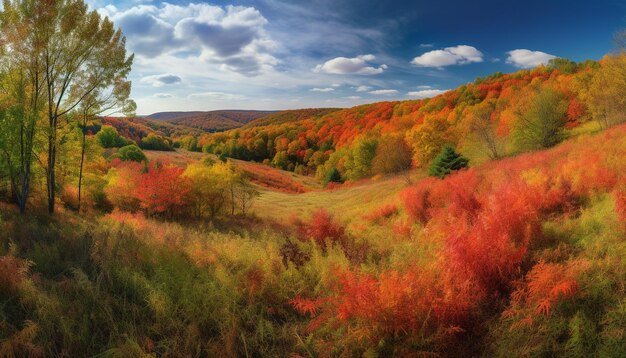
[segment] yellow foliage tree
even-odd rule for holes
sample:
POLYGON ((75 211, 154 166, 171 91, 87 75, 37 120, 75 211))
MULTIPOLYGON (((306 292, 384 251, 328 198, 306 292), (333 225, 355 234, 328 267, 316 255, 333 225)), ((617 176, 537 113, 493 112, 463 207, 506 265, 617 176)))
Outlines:
POLYGON ((592 115, 593 119, 597 120, 601 127, 605 129, 622 122, 626 119, 626 51, 617 55, 607 56, 601 61, 601 67, 595 71, 589 82, 588 88, 583 95, 585 101, 592 115))
POLYGON ((451 129, 451 125, 446 115, 438 114, 426 116, 422 124, 407 132, 406 141, 413 147, 413 156, 414 162, 418 167, 426 165, 439 153, 445 144, 455 144, 455 136, 451 129))

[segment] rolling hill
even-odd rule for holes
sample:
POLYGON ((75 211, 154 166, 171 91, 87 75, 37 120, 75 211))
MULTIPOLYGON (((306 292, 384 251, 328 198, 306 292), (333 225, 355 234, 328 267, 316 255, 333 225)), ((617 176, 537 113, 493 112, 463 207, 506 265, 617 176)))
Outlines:
POLYGON ((187 112, 161 112, 152 114, 146 117, 147 119, 165 122, 172 124, 198 129, 207 132, 219 132, 240 127, 254 120, 276 113, 276 111, 231 110, 219 110, 204 112, 199 111, 187 112))
POLYGON ((585 94, 579 87, 600 68, 599 62, 589 61, 577 64, 568 60, 508 74, 496 73, 432 98, 401 101, 387 101, 338 110, 303 110, 299 112, 282 112, 256 120, 236 130, 204 135, 199 140, 199 144, 207 151, 232 158, 267 163, 275 167, 304 174, 317 174, 318 180, 327 177, 333 171, 339 171, 343 180, 353 181, 386 172, 372 167, 377 154, 382 162, 392 153, 412 158, 417 166, 428 165, 444 144, 452 144, 475 162, 481 162, 493 157, 507 156, 527 150, 527 143, 521 143, 516 132, 520 119, 520 114, 524 112, 543 96, 552 96, 550 107, 558 109, 557 117, 563 122, 562 136, 578 133, 577 127, 589 124, 590 112, 583 98, 585 94))
POLYGON ((313 118, 320 118, 326 115, 341 110, 337 108, 312 108, 308 109, 287 110, 278 112, 259 118, 248 123, 242 127, 246 128, 257 127, 269 125, 278 125, 286 123, 295 122, 306 119, 313 118))

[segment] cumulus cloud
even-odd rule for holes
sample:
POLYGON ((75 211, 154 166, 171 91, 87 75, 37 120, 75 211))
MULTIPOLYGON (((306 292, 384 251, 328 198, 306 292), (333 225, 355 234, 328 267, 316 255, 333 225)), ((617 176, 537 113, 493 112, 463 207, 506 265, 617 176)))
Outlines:
POLYGON ((370 54, 362 55, 354 58, 338 57, 327 61, 323 64, 318 64, 313 71, 318 72, 332 74, 347 74, 370 75, 382 74, 388 67, 387 65, 383 64, 378 67, 375 67, 367 63, 375 60, 375 56, 370 54))
POLYGON ((442 94, 448 91, 448 90, 427 89, 423 89, 425 90, 414 91, 408 92, 407 95, 409 96, 419 98, 417 99, 429 98, 442 94))
POLYGON ((332 88, 328 87, 329 88, 314 88, 310 89, 310 91, 315 92, 331 92, 335 90, 336 89, 332 88))
POLYGON ((356 88, 356 92, 366 92, 370 90, 371 88, 370 86, 362 85, 357 87, 356 88))
POLYGON ((146 83, 151 85, 154 87, 161 87, 165 85, 169 85, 179 83, 183 80, 178 76, 170 74, 163 74, 161 75, 155 75, 143 77, 141 80, 142 83, 146 83))
POLYGON ((357 100, 362 98, 359 96, 349 96, 347 97, 343 97, 346 99, 353 100, 357 100))
POLYGON ((222 70, 237 72, 246 76, 255 76, 279 62, 270 54, 277 46, 265 29, 268 22, 259 11, 252 7, 236 6, 228 6, 222 7, 200 3, 198 4, 176 5, 164 3, 158 6, 148 5, 138 5, 122 11, 110 5, 99 9, 100 13, 111 17, 115 24, 121 28, 127 37, 129 48, 139 56, 151 58, 166 54, 174 54, 183 57, 195 56, 212 63, 219 65, 222 70))
POLYGON ((371 91, 368 93, 375 95, 390 95, 397 94, 398 92, 398 90, 392 89, 384 89, 380 90, 377 90, 371 91))
POLYGON ((518 49, 507 52, 508 56, 506 60, 507 63, 519 68, 531 68, 548 63, 552 59, 556 58, 556 56, 539 51, 533 51, 526 49, 518 49))
POLYGON ((441 68, 446 66, 473 63, 478 63, 483 61, 483 54, 473 46, 461 45, 453 47, 449 47, 442 49, 429 51, 413 59, 411 63, 417 66, 424 67, 430 67, 441 68))
POLYGON ((157 93, 153 95, 153 97, 161 99, 171 98, 174 96, 168 93, 157 93))

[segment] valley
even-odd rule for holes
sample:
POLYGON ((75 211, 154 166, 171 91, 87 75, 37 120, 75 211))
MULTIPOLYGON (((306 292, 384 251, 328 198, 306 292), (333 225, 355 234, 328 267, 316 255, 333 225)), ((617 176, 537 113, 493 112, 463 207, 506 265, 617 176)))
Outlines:
POLYGON ((534 3, 478 2, 329 2, 248 1, 242 2, 35 0, 4 0, 0 7, 0 358, 134 357, 440 357, 626 357, 626 32, 621 15, 626 9, 615 1, 534 3))

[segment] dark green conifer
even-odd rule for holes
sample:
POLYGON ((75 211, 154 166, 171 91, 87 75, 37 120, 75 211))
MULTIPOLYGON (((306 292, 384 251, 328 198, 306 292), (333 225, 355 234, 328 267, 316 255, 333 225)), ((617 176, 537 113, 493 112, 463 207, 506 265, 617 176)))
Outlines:
POLYGON ((459 170, 468 166, 469 160, 458 153, 455 150, 452 146, 446 144, 438 156, 434 159, 432 164, 429 170, 429 175, 438 177, 442 179, 453 171, 459 170))

